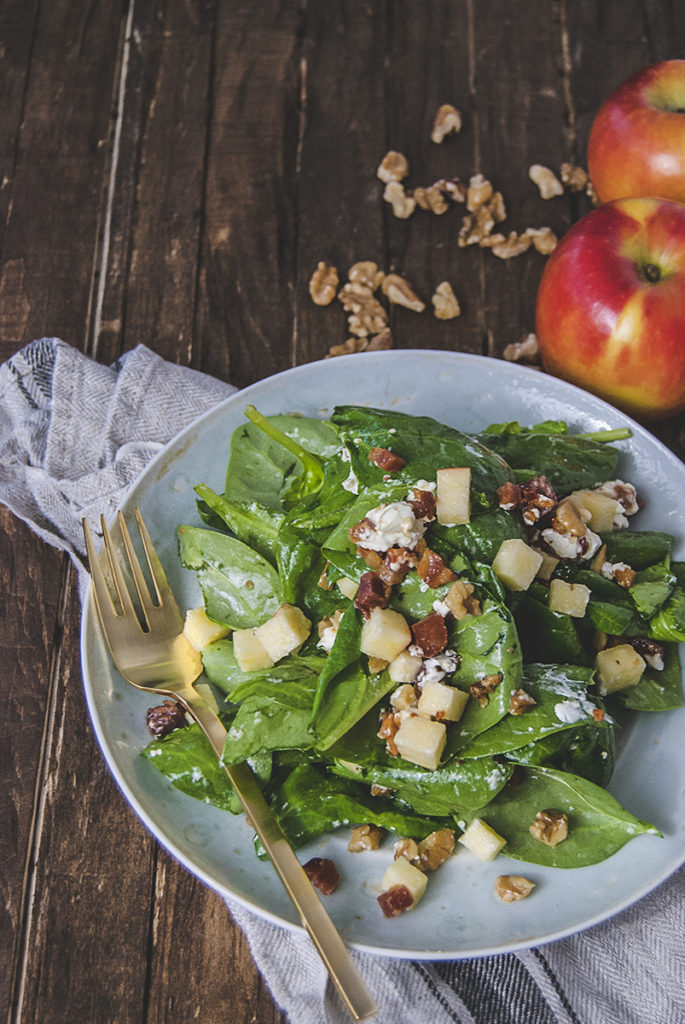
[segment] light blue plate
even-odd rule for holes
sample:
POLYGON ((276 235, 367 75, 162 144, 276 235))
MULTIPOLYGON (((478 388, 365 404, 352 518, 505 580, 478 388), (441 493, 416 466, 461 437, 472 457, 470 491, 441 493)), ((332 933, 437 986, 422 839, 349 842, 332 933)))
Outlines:
MULTIPOLYGON (((222 492, 230 434, 242 422, 249 402, 266 414, 297 412, 326 418, 337 404, 363 404, 430 416, 470 432, 494 422, 516 419, 526 425, 545 419, 567 419, 575 432, 631 426, 633 439, 621 443, 620 478, 634 482, 647 505, 633 521, 635 528, 667 530, 678 538, 678 558, 685 555, 685 466, 643 428, 595 397, 533 369, 472 355, 427 351, 397 351, 355 354, 293 368, 235 394, 184 431, 148 466, 121 506, 128 520, 139 505, 182 608, 201 603, 193 575, 180 567, 174 533, 180 522, 199 523, 192 486, 201 481, 222 492)), ((344 881, 325 903, 346 941, 354 947, 398 957, 433 959, 469 957, 535 946, 589 927, 626 908, 671 874, 685 859, 685 709, 642 715, 626 737, 609 791, 634 814, 655 824, 665 837, 639 836, 607 861, 592 867, 562 871, 524 864, 502 857, 486 865, 458 845, 457 854, 430 879, 426 895, 418 908, 400 919, 385 920, 376 901, 382 876, 392 857, 392 843, 366 854, 347 853, 347 830, 300 850, 302 862, 316 854, 334 858, 344 881), (492 891, 499 873, 524 873, 538 885, 529 899, 508 906, 499 902, 492 891)), ((127 685, 113 667, 97 625, 91 598, 86 602, 82 625, 82 663, 88 706, 107 762, 131 806, 158 840, 199 879, 269 920, 300 929, 299 921, 269 864, 257 860, 244 816, 233 817, 175 791, 139 754, 149 740, 144 718, 151 699, 127 685)))

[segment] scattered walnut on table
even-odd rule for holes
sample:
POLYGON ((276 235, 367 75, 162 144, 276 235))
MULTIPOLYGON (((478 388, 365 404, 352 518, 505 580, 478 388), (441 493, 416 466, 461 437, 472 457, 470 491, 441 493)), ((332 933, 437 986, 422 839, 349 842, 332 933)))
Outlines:
POLYGON ((488 246, 494 255, 501 259, 509 259, 520 255, 528 250, 532 243, 532 238, 527 234, 522 234, 512 231, 503 241, 499 241, 495 244, 488 246))
POLYGON ((558 239, 555 233, 548 227, 542 227, 540 228, 527 228, 524 234, 531 238, 533 246, 536 250, 543 255, 550 255, 556 247, 558 243, 558 239))
POLYGON ((383 182, 387 184, 391 182, 400 182, 408 175, 408 162, 405 156, 400 152, 392 150, 386 153, 377 170, 377 177, 383 182))
POLYGON ((412 195, 417 205, 422 209, 429 210, 435 214, 440 215, 444 214, 449 209, 449 205, 442 190, 436 185, 425 187, 418 187, 413 190, 412 195))
POLYGON ((393 341, 391 332, 389 328, 385 327, 377 334, 368 339, 368 343, 365 350, 372 351, 388 350, 393 348, 393 341))
POLYGON ((383 199, 391 205, 394 216, 400 219, 406 219, 410 217, 414 211, 416 206, 416 202, 412 195, 406 192, 400 181, 390 181, 386 186, 383 193, 383 199))
POLYGON ((327 306, 335 297, 339 282, 337 268, 322 261, 320 261, 309 282, 309 292, 314 303, 320 306, 327 306))
POLYGON ((538 812, 533 823, 529 826, 529 831, 534 838, 550 846, 554 847, 567 838, 568 834, 568 819, 565 813, 557 810, 546 809, 538 812))
POLYGON ((378 849, 385 834, 385 830, 382 828, 373 824, 362 824, 352 829, 351 835, 347 848, 349 852, 355 853, 378 849))
POLYGON ((496 878, 494 889, 497 896, 505 903, 509 903, 523 899, 527 897, 535 886, 533 882, 523 876, 511 875, 501 875, 496 878))
POLYGON ((459 110, 450 104, 443 104, 438 109, 435 116, 431 136, 431 141, 438 144, 442 143, 446 136, 452 133, 459 133, 462 126, 462 118, 459 110))
POLYGON ((562 183, 573 192, 582 192, 586 190, 590 181, 589 175, 582 167, 574 165, 569 162, 563 162, 560 168, 560 178, 562 183))
POLYGON ((530 166, 528 173, 530 179, 538 188, 541 198, 546 200, 564 194, 564 188, 554 172, 549 168, 543 165, 537 163, 530 166))
POLYGON ((463 217, 458 237, 458 247, 463 248, 473 245, 482 245, 487 244, 486 240, 490 236, 495 224, 495 218, 486 203, 475 211, 463 217))
POLYGON ((529 333, 521 342, 513 343, 506 346, 503 353, 503 358, 508 361, 519 362, 536 362, 539 358, 539 347, 537 337, 534 333, 529 333))
POLYGON ((480 173, 471 176, 467 190, 466 203, 467 208, 470 212, 474 212, 492 198, 494 194, 494 190, 491 182, 480 173))
POLYGON ((396 274, 387 274, 384 279, 381 286, 382 290, 390 303, 402 306, 416 312, 422 312, 425 308, 425 304, 415 293, 407 281, 403 278, 396 274))
POLYGON ((373 261, 358 261, 349 268, 348 275, 348 281, 353 284, 360 284, 369 288, 374 292, 379 288, 385 275, 383 271, 378 268, 377 264, 373 261))
POLYGON ((434 310, 434 315, 437 319, 446 320, 454 319, 460 315, 461 309, 456 296, 449 282, 443 280, 436 288, 431 300, 434 310))
POLYGON ((364 350, 368 347, 366 338, 356 337, 349 337, 345 342, 331 346, 326 357, 327 358, 356 353, 364 350))

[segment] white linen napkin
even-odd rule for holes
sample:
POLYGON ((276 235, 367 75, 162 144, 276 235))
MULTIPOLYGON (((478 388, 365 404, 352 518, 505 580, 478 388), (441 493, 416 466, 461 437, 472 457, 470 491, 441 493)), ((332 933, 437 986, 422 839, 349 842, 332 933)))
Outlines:
MULTIPOLYGON (((47 542, 68 552, 79 571, 82 596, 87 584, 81 525, 83 515, 96 527, 101 512, 109 518, 127 489, 152 457, 187 424, 236 389, 191 369, 168 363, 141 345, 109 367, 99 365, 58 339, 44 338, 27 346, 0 367, 0 500, 47 542)), ((568 939, 523 952, 449 962, 409 962, 356 952, 352 953, 379 1005, 378 1024, 394 1024, 405 1019, 418 1024, 650 1024, 685 1023, 685 868, 635 905, 607 922, 568 939)), ((347 1024, 349 1019, 308 937, 265 922, 234 902, 227 901, 231 914, 244 931, 257 964, 274 997, 293 1024, 347 1024)))

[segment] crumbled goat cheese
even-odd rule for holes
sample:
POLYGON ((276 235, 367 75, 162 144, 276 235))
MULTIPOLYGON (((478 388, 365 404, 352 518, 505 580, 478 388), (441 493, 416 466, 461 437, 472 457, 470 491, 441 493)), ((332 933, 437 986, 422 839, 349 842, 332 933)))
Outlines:
POLYGON ((440 614, 443 618, 451 614, 451 610, 447 604, 443 601, 436 599, 432 605, 433 610, 440 614))
POLYGON ((583 539, 568 533, 559 533, 550 527, 542 531, 542 537, 560 558, 589 560, 601 546, 601 540, 599 536, 588 529, 583 539), (587 548, 584 552, 582 541, 587 542, 587 548))
POLYGON ((320 637, 318 641, 317 646, 328 652, 332 650, 337 633, 338 625, 332 625, 323 629, 320 637))
POLYGON ((617 480, 607 481, 595 490, 599 493, 605 494, 619 501, 626 516, 630 516, 636 514, 639 510, 636 488, 632 484, 616 479, 617 480))
POLYGON ((379 506, 367 512, 365 518, 370 524, 369 529, 362 535, 360 542, 364 546, 377 551, 385 551, 393 547, 402 547, 412 550, 423 536, 426 526, 421 520, 417 520, 409 502, 398 501, 379 506))
POLYGON ((607 579, 613 580, 616 573, 621 571, 630 570, 630 566, 623 562, 614 563, 604 562, 601 567, 600 572, 603 577, 607 579))
MULTIPOLYGON (((351 466, 348 477, 342 482, 342 487, 351 493, 355 494, 359 494, 359 480, 351 466)), ((343 447, 341 454, 341 458, 343 462, 351 462, 351 455, 349 451, 346 447, 343 447)))
POLYGON ((454 650, 446 649, 445 651, 432 658, 425 659, 416 681, 423 683, 440 681, 455 671, 458 663, 458 655, 454 650))
POLYGON ((567 700, 556 704, 554 709, 557 719, 565 723, 574 723, 579 721, 586 717, 586 714, 578 700, 567 700))

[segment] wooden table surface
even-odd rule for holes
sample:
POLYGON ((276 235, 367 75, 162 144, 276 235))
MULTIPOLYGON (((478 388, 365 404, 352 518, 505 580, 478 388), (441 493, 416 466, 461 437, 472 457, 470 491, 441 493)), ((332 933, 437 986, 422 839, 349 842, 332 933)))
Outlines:
MULTIPOLYGON (((336 3, 311 0, 103 0, 91 4, 67 0, 3 0, 0 11, 0 359, 37 337, 54 334, 107 364, 141 341, 167 358, 243 386, 285 368, 318 359, 348 336, 341 306, 316 307, 308 296, 308 280, 319 259, 341 268, 365 258, 407 277, 425 300, 447 278, 460 299, 463 315, 448 322, 394 307, 390 324, 396 348, 423 347, 497 355, 533 330, 536 287, 545 261, 535 250, 505 262, 483 248, 457 246, 463 208, 396 219, 383 199, 375 168, 389 148, 408 156, 411 186, 482 172, 505 195, 508 231, 547 225, 560 235, 591 205, 583 194, 543 201, 527 175, 530 164, 584 164, 588 131, 599 104, 614 86, 647 62, 685 55, 685 6, 677 0, 340 0, 336 3), (463 111, 463 130, 438 145, 429 140, 435 111, 448 101, 463 111)), ((283 1022, 220 898, 198 882, 153 841, 121 796, 94 741, 81 688, 77 581, 68 559, 45 545, 3 507, 0 511, 0 570, 2 577, 0 724, 1 997, 11 1024, 114 1024, 283 1022)), ((661 424, 655 433, 683 454, 683 419, 661 424)))

